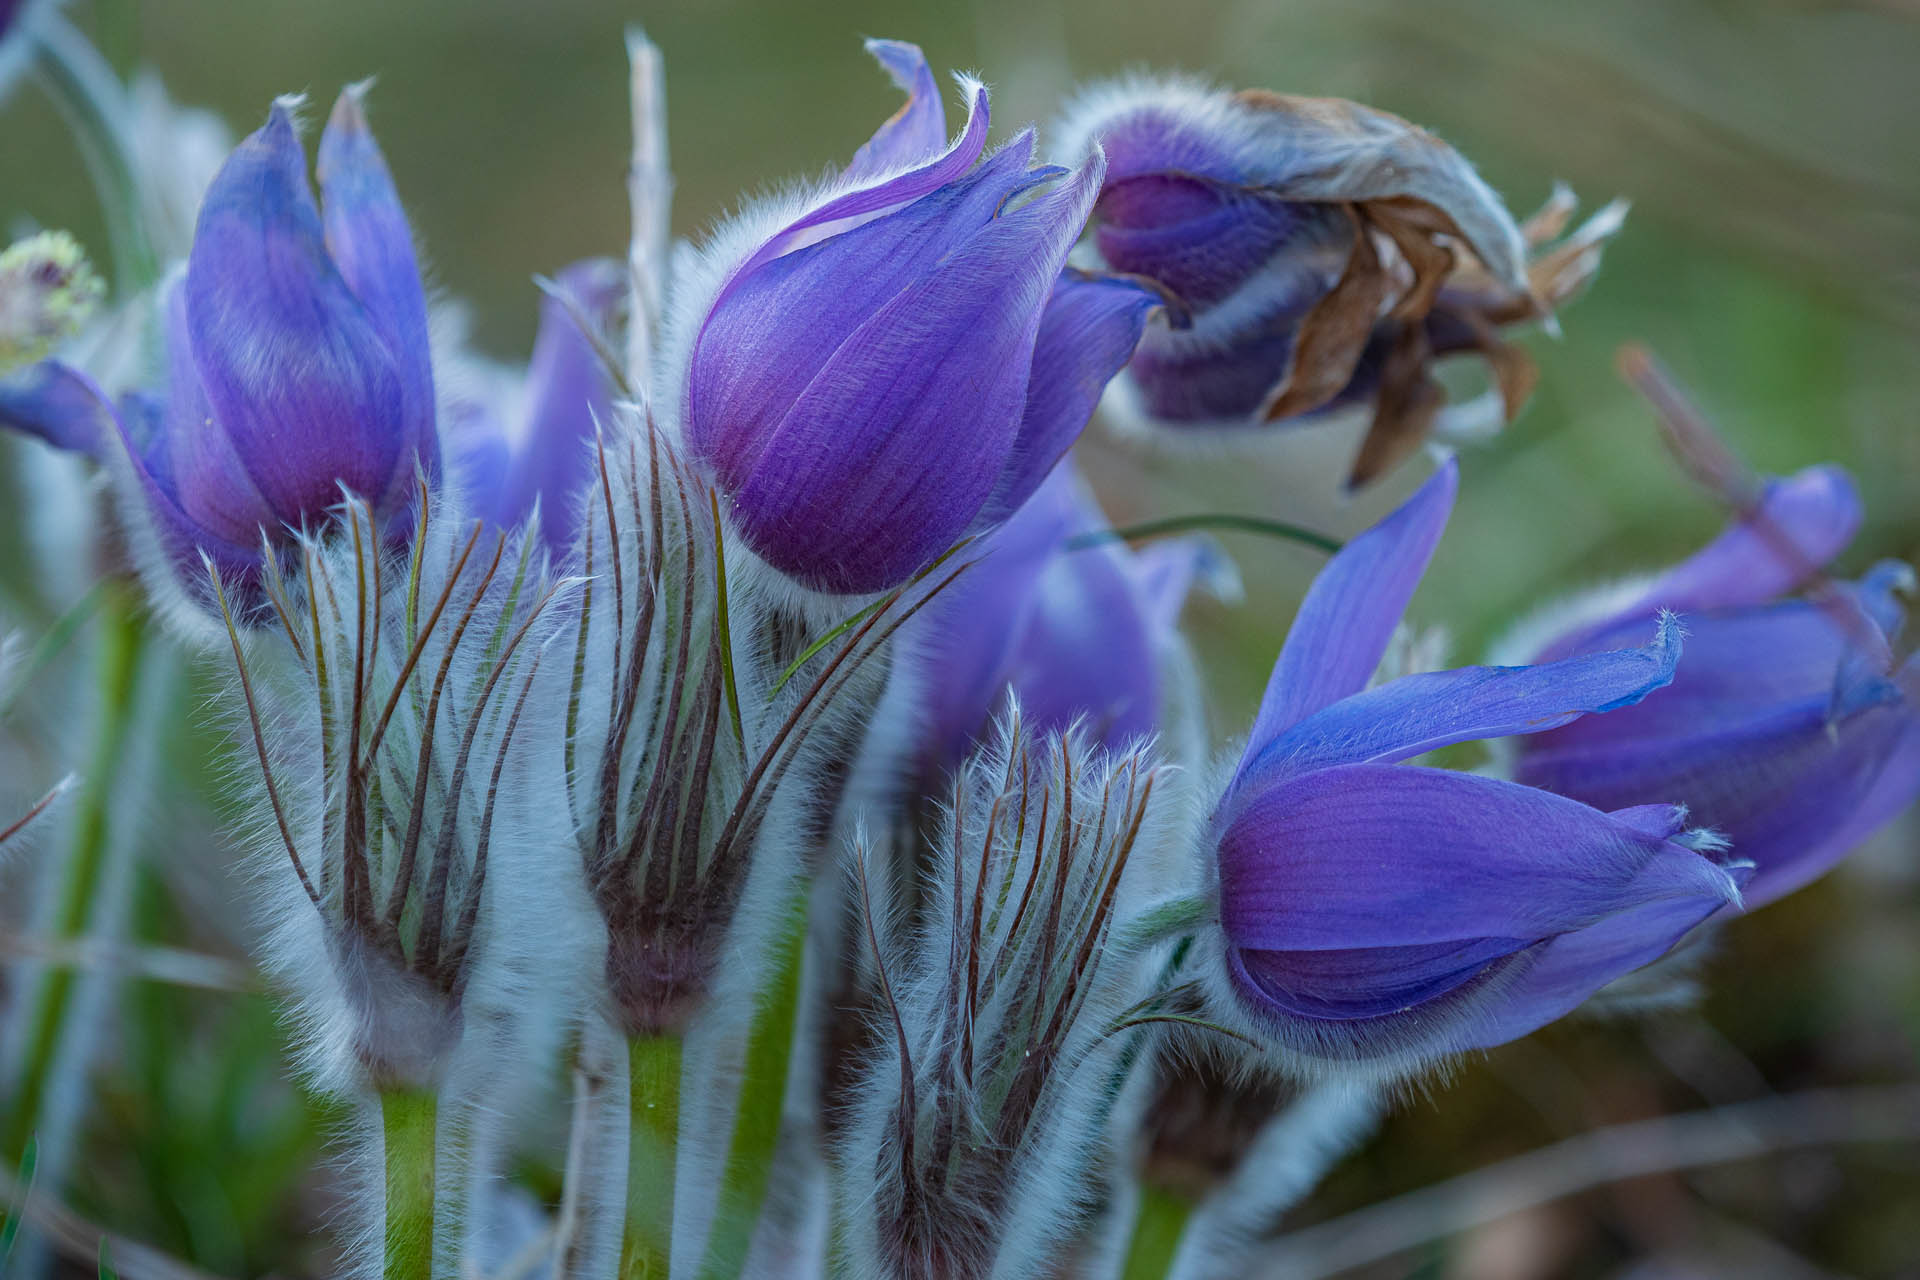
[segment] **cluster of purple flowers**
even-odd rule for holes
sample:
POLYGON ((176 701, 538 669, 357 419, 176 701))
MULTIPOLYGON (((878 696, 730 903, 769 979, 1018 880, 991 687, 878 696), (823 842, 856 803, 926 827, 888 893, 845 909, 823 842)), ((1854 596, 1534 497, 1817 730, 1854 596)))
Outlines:
MULTIPOLYGON (((591 260, 557 274, 525 378, 477 376, 471 357, 437 346, 406 215, 354 88, 340 95, 319 139, 315 200, 292 100, 235 149, 204 194, 191 251, 152 299, 163 367, 115 394, 56 359, 0 383, 0 421, 90 455, 116 477, 128 538, 153 598, 225 622, 238 633, 278 618, 318 690, 330 771, 309 789, 313 813, 356 795, 342 888, 301 857, 331 858, 338 822, 278 826, 337 957, 373 946, 457 1019, 540 840, 550 841, 604 947, 595 990, 628 1040, 676 1036, 730 988, 727 955, 773 966, 778 903, 847 876, 866 905, 823 907, 872 1014, 843 1038, 857 1058, 878 1024, 888 1048, 816 1073, 841 1080, 883 1062, 860 1109, 886 1153, 837 1150, 844 1178, 905 1177, 871 1245, 899 1275, 1008 1266, 1017 1239, 1056 1250, 1100 1197, 1042 1197, 1064 1216, 1025 1236, 1003 1219, 1061 1161, 1097 1163, 1087 1133, 1138 1119, 1120 1055, 1085 1076, 1090 1009, 1164 1045, 1217 1032, 1258 1072, 1387 1080, 1542 1027, 1736 910, 1775 899, 1822 873, 1920 795, 1920 660, 1899 648, 1907 566, 1883 563, 1850 583, 1825 576, 1861 521, 1849 479, 1828 467, 1770 483, 1714 543, 1664 574, 1579 601, 1522 632, 1511 664, 1394 672, 1386 656, 1470 468, 1448 457, 1400 508, 1333 554, 1301 604, 1235 763, 1212 767, 1178 615, 1217 551, 1193 537, 1133 544, 1111 529, 1069 453, 1100 405, 1174 437, 1204 428, 1273 433, 1353 408, 1371 420, 1350 482, 1374 481, 1455 420, 1431 366, 1466 351, 1491 364, 1502 413, 1517 413, 1533 374, 1502 331, 1548 317, 1591 277, 1615 213, 1567 236, 1563 201, 1521 226, 1457 151, 1400 119, 1353 104, 1139 79, 1088 93, 1070 113, 1056 166, 1030 128, 990 151, 988 91, 966 79, 967 119, 950 139, 937 82, 913 45, 868 45, 907 100, 841 170, 804 192, 749 209, 675 264, 654 365, 622 367, 618 329, 644 323, 623 266, 591 260), (1006 1143, 963 1196, 941 1180, 972 1151, 954 1134, 972 1077, 1022 1040, 1060 1053, 992 1098, 1006 1143), (1047 1014, 1016 1016, 977 971, 982 934, 1047 1014), (1495 764, 1478 773, 1419 764, 1430 750, 1487 741, 1495 764), (417 938, 417 895, 446 897, 448 878, 470 907, 417 938), (520 832, 511 870, 485 871, 494 829, 520 832), (889 896, 916 941, 890 942, 889 896)), ((382 1024, 380 981, 340 979, 346 1039, 382 1024)), ((254 718, 267 797, 278 817, 293 759, 254 718)), ((433 1061, 407 1071, 410 1088, 444 1078, 433 1061)))

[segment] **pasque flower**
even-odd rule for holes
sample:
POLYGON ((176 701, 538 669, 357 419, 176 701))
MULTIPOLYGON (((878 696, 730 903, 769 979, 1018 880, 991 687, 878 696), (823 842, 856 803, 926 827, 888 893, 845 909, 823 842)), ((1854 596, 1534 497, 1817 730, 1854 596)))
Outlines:
POLYGON ((1186 79, 1139 79, 1096 88, 1084 95, 1067 120, 1068 156, 1103 147, 1109 164, 1094 215, 1096 249, 1110 268, 1155 280, 1178 300, 1192 323, 1150 330, 1129 367, 1128 381, 1145 418, 1170 425, 1256 425, 1298 419, 1349 405, 1370 404, 1374 421, 1352 475, 1358 485, 1404 457, 1435 422, 1446 400, 1429 367, 1444 354, 1476 351, 1491 363, 1507 417, 1517 413, 1535 379, 1529 360, 1499 337, 1501 328, 1541 317, 1582 288, 1599 264, 1599 245, 1618 227, 1623 207, 1612 206, 1558 245, 1574 203, 1564 188, 1522 229, 1459 152, 1400 118, 1356 103, 1253 91, 1229 92, 1186 79))
POLYGON ((843 594, 881 590, 901 583, 966 534, 1005 519, 1032 491, 1086 423, 1106 382, 1125 362, 1160 295, 1134 283, 1061 270, 1100 185, 1104 165, 1096 154, 1074 172, 1033 166, 1031 130, 982 160, 988 125, 987 91, 968 80, 973 99, 965 130, 950 147, 933 78, 917 47, 876 40, 868 47, 909 94, 907 105, 876 133, 842 174, 796 208, 771 209, 723 234, 710 255, 720 281, 694 332, 680 396, 687 445, 729 500, 733 520, 753 549, 778 569, 816 589, 843 594))
POLYGON ((465 398, 453 404, 448 448, 467 488, 471 511, 501 528, 519 524, 539 506, 539 533, 550 550, 563 553, 572 546, 580 521, 580 502, 593 468, 589 442, 610 416, 614 387, 603 352, 605 333, 628 287, 624 268, 610 259, 589 259, 562 269, 542 303, 539 326, 516 413, 510 427, 501 407, 480 398, 465 398))
POLYGON ((1686 831, 1685 807, 1650 797, 1613 813, 1514 782, 1403 763, 1449 743, 1539 732, 1638 702, 1672 680, 1680 645, 1678 627, 1667 621, 1644 647, 1599 652, 1535 666, 1463 668, 1409 676, 1369 689, 1367 683, 1434 548, 1452 503, 1458 476, 1451 462, 1398 511, 1336 555, 1311 588, 1284 646, 1243 754, 1213 818, 1228 1008, 1282 1048, 1307 1058, 1388 1059, 1404 1064, 1516 1037, 1566 1013, 1607 982, 1660 956, 1694 925, 1737 898, 1744 867, 1715 859, 1721 841, 1686 831))
POLYGON ((1010 694, 1030 731, 1043 736, 1064 731, 1077 722, 1093 741, 1113 749, 1155 733, 1161 722, 1163 664, 1181 606, 1207 554, 1205 544, 1193 539, 1164 539, 1134 553, 1117 541, 1098 541, 1108 525, 1071 461, 1063 460, 1028 501, 991 537, 979 559, 925 609, 914 647, 924 672, 923 781, 937 791, 938 775, 958 764, 980 740, 1010 694))
POLYGON ((276 102, 266 125, 236 147, 206 192, 185 272, 168 286, 165 304, 167 363, 165 396, 134 396, 122 406, 121 430, 141 502, 166 553, 195 572, 200 550, 225 569, 251 575, 260 566, 263 542, 286 548, 297 530, 339 502, 343 489, 360 496, 383 524, 409 502, 416 467, 436 471, 438 451, 425 302, 405 214, 361 109, 359 87, 341 94, 321 139, 318 168, 325 209, 315 203, 289 101, 276 102))
POLYGON ((1908 566, 1884 562, 1856 583, 1820 585, 1807 598, 1780 598, 1813 580, 1852 538, 1862 516, 1854 484, 1838 467, 1816 467, 1768 484, 1753 507, 1696 555, 1652 579, 1590 599, 1549 638, 1531 644, 1548 658, 1593 652, 1644 639, 1660 609, 1679 611, 1690 634, 1672 688, 1632 710, 1573 723, 1512 744, 1518 780, 1607 808, 1671 795, 1685 800, 1695 818, 1729 837, 1739 855, 1757 866, 1746 897, 1753 906, 1776 899, 1819 875, 1920 796, 1920 658, 1897 663, 1892 649, 1904 617, 1893 593, 1913 583, 1908 566))

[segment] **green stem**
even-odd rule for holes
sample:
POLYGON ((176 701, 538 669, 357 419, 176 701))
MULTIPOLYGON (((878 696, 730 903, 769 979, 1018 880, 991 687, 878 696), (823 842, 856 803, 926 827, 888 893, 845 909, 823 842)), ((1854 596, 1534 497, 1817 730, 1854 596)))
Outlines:
POLYGON ((671 1252, 683 1045, 678 1036, 670 1035, 636 1035, 629 1040, 630 1130, 626 1209, 619 1274, 621 1280, 666 1280, 671 1252))
POLYGON ((1121 1280, 1159 1280, 1169 1274, 1192 1208, 1189 1202, 1160 1187, 1146 1184, 1143 1188, 1121 1280))
POLYGON ((779 1139, 796 1024, 807 919, 807 894, 796 894, 775 950, 773 979, 763 990, 748 1039, 738 1110, 721 1187, 719 1209, 710 1234, 701 1274, 704 1280, 730 1280, 740 1275, 769 1181, 779 1139))
POLYGON ((122 296, 134 295, 154 283, 158 272, 143 222, 137 172, 129 150, 126 98, 120 82, 103 57, 81 33, 57 14, 41 13, 28 29, 35 42, 35 66, 41 82, 75 135, 99 195, 108 229, 117 282, 122 296))
POLYGON ((385 1189, 383 1276, 387 1280, 431 1280, 434 1228, 437 1099, 432 1091, 401 1087, 379 1091, 384 1137, 385 1189))
POLYGON ((1306 527, 1258 516, 1232 513, 1199 513, 1155 519, 1114 529, 1100 530, 1075 535, 1067 540, 1066 547, 1071 550, 1117 541, 1135 542, 1161 536, 1198 530, 1221 530, 1253 533, 1302 544, 1328 554, 1337 553, 1343 545, 1340 541, 1306 527))
MULTIPOLYGON (((71 848, 56 870, 64 878, 57 888, 50 936, 59 941, 76 940, 91 932, 96 907, 107 899, 101 891, 110 852, 114 846, 112 812, 137 709, 139 676, 147 636, 139 606, 128 584, 111 587, 104 602, 97 676, 100 714, 95 741, 76 799, 71 848)), ((59 1059, 78 976, 70 966, 48 966, 39 973, 38 986, 26 1005, 26 1046, 8 1114, 0 1130, 0 1160, 7 1168, 17 1161, 34 1131, 59 1059)))

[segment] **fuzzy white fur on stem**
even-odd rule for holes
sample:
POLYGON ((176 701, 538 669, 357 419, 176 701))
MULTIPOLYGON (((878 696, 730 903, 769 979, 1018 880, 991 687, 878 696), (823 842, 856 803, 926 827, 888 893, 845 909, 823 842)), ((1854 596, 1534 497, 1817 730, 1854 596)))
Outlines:
POLYGON ((1020 728, 1017 707, 1010 710, 991 745, 956 774, 954 806, 942 820, 918 924, 906 940, 894 940, 869 867, 863 870, 864 916, 877 951, 881 1021, 876 1051, 839 1153, 840 1213, 852 1275, 1038 1274, 1088 1220, 1102 1165, 1134 1110, 1136 1089, 1128 1086, 1125 1015, 1154 989, 1155 965, 1120 941, 1117 927, 1160 891, 1154 867, 1174 825, 1156 790, 1166 777, 1142 750, 1109 756, 1074 733, 1035 743, 1020 728))

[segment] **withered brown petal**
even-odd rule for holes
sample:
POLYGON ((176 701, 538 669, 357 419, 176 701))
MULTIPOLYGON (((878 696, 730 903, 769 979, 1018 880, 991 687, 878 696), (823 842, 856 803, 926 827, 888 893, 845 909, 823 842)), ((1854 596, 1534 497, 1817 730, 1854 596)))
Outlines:
POLYGON ((1391 274, 1384 268, 1374 247, 1365 215, 1348 205, 1354 228, 1354 239, 1347 265, 1335 287, 1319 300, 1301 321, 1287 372, 1257 413, 1260 420, 1269 422, 1310 412, 1327 404, 1350 383, 1383 306, 1395 286, 1391 274))
POLYGON ((1344 99, 1303 97, 1248 89, 1233 95, 1236 104, 1258 114, 1257 123, 1285 144, 1287 156, 1298 158, 1283 180, 1263 185, 1285 200, 1352 203, 1411 197, 1446 213, 1465 242, 1498 280, 1514 291, 1525 290, 1525 245, 1507 208, 1462 155, 1435 136, 1397 116, 1344 99))
POLYGON ((1423 442, 1445 401, 1444 391, 1430 376, 1432 351, 1423 325, 1412 322, 1403 326, 1385 361, 1373 419, 1347 481, 1349 492, 1366 486, 1410 455, 1423 442))
POLYGON ((1453 270, 1455 259, 1452 249, 1434 240, 1437 233, 1458 237, 1458 229, 1444 212, 1424 202, 1408 198, 1371 202, 1365 206, 1367 220, 1388 235, 1413 273, 1413 282, 1390 313, 1394 320, 1416 320, 1425 316, 1432 308, 1439 291, 1453 270))

